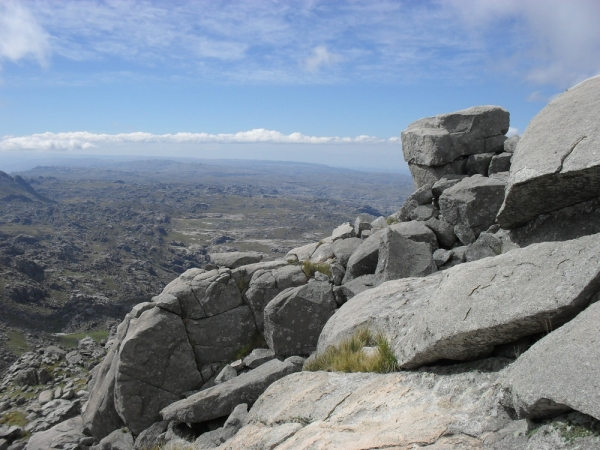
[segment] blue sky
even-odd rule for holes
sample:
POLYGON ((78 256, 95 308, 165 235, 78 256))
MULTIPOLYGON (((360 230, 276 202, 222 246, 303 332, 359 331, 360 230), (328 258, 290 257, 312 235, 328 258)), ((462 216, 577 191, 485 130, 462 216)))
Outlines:
POLYGON ((497 104, 511 111, 511 131, 521 133, 535 114, 554 96, 583 79, 600 73, 600 5, 597 0, 548 0, 342 1, 323 0, 289 1, 173 1, 0 0, 0 161, 61 155, 138 155, 295 160, 355 168, 394 170, 405 169, 398 135, 412 120, 481 104, 497 104))

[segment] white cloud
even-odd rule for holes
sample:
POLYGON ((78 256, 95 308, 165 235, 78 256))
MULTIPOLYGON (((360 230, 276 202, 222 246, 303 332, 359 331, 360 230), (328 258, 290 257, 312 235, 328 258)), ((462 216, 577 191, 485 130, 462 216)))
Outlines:
POLYGON ((297 132, 287 135, 277 131, 262 129, 254 129, 249 131, 227 134, 191 133, 185 132, 159 135, 142 132, 115 134, 98 134, 86 132, 76 132, 54 133, 49 132, 17 137, 6 136, 0 140, 0 151, 19 151, 23 150, 44 151, 72 151, 93 149, 104 145, 127 144, 254 144, 262 143, 271 144, 398 144, 398 139, 394 137, 388 140, 366 135, 361 135, 357 137, 324 137, 310 136, 297 132))
POLYGON ((330 65, 335 63, 341 61, 342 58, 338 55, 329 52, 325 46, 320 45, 314 48, 312 55, 307 58, 304 63, 307 70, 312 72, 316 71, 323 65, 330 65))
POLYGON ((15 62, 28 57, 36 59, 40 64, 45 65, 50 52, 49 37, 30 12, 23 4, 12 0, 0 0, 0 63, 3 59, 15 62))
MULTIPOLYGON (((595 0, 434 0, 423 2, 404 0, 354 0, 350 2, 332 2, 325 0, 302 0, 283 2, 277 0, 216 2, 212 0, 183 0, 176 2, 141 0, 100 1, 96 0, 30 0, 26 2, 0 0, 0 58, 15 60, 30 56, 42 61, 48 58, 51 44, 54 54, 82 63, 93 61, 103 64, 99 71, 115 73, 131 71, 141 76, 169 77, 175 74, 185 78, 220 82, 293 84, 355 81, 404 83, 424 80, 465 81, 479 78, 490 72, 527 81, 536 86, 553 85, 562 89, 600 72, 600 2, 595 0), (336 64, 338 70, 318 70, 336 64), (298 71, 298 61, 306 71, 298 71)), ((92 83, 99 78, 86 71, 80 78, 92 83)), ((70 82, 77 72, 56 73, 70 82)))
POLYGON ((509 129, 505 136, 509 136, 508 137, 514 136, 519 134, 519 129, 518 129, 514 127, 510 127, 509 125, 509 129))

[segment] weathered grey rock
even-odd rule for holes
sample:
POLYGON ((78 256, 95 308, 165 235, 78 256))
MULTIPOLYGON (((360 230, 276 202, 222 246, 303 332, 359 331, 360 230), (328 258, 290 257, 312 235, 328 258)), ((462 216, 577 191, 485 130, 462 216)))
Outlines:
POLYGON ((570 319, 587 306, 600 287, 600 261, 597 256, 600 249, 600 236, 596 235, 559 243, 545 243, 514 250, 493 258, 488 258, 451 268, 445 271, 440 283, 403 338, 392 342, 400 367, 414 368, 442 359, 466 360, 488 354, 493 350, 493 346, 545 331, 550 323, 555 327, 570 319))
POLYGON ((81 417, 77 416, 60 423, 45 431, 36 433, 32 435, 27 444, 26 450, 47 450, 57 448, 76 448, 80 440, 84 438, 83 429, 83 425, 81 417))
POLYGON ((441 279, 441 274, 435 274, 429 277, 419 278, 408 278, 386 282, 375 288, 364 291, 350 299, 329 319, 322 331, 318 341, 317 351, 321 353, 329 346, 336 345, 342 340, 351 336, 360 328, 368 328, 375 332, 382 332, 392 343, 404 336, 414 325, 415 314, 428 301, 441 279))
POLYGON ((433 254, 433 258, 434 262, 438 268, 442 266, 448 262, 452 257, 453 253, 452 250, 437 249, 433 254))
MULTIPOLYGON (((428 275, 436 271, 437 269, 432 257, 432 248, 430 244, 425 242, 416 242, 405 237, 393 229, 389 228, 383 233, 380 245, 378 262, 375 274, 379 282, 383 282, 402 278, 413 277, 420 277, 428 275)), ((424 228, 431 233, 430 229, 424 228)))
POLYGON ((168 427, 169 421, 161 421, 153 424, 137 436, 134 445, 134 450, 146 450, 155 448, 164 445, 166 442, 164 438, 164 434, 168 427))
POLYGON ((550 213, 541 215, 524 225, 507 231, 508 237, 510 241, 520 247, 524 247, 534 243, 553 241, 561 241, 575 239, 587 235, 600 233, 600 199, 595 199, 575 205, 550 213))
MULTIPOLYGON (((238 287, 242 287, 250 281, 255 272, 259 270, 276 270, 288 266, 289 262, 285 259, 277 259, 279 260, 261 262, 247 265, 236 268, 231 271, 231 276, 235 281, 238 287)), ((243 292, 245 289, 239 289, 243 292)))
POLYGON ((454 373, 446 368, 432 368, 426 373, 408 372, 387 374, 353 373, 304 372, 291 375, 271 385, 251 409, 241 430, 220 448, 225 449, 264 449, 268 448, 289 449, 372 449, 379 448, 410 449, 416 446, 440 449, 485 449, 484 439, 513 423, 506 412, 497 406, 495 387, 499 371, 507 360, 493 360, 477 365, 462 364, 454 373))
POLYGON ((281 378, 298 371, 296 365, 274 359, 249 372, 242 374, 226 383, 218 385, 172 404, 162 410, 161 414, 165 420, 172 420, 189 423, 197 423, 226 416, 232 413, 235 407, 242 403, 253 404, 269 385, 281 378))
POLYGON ((477 175, 464 179, 454 186, 445 190, 439 199, 440 210, 445 221, 453 225, 461 224, 470 227, 477 237, 481 231, 486 231, 495 221, 496 216, 504 197, 504 184, 498 180, 477 175))
POLYGON ((229 380, 237 376, 237 371, 229 365, 225 365, 225 366, 217 376, 215 377, 214 382, 216 384, 220 384, 229 380))
POLYGON ((91 447, 90 450, 133 450, 134 446, 134 440, 132 434, 126 430, 120 429, 121 430, 116 430, 109 435, 102 439, 98 444, 91 447))
POLYGON ((53 390, 46 390, 41 392, 38 398, 38 400, 40 404, 44 404, 54 399, 54 394, 53 390))
POLYGON ((520 417, 537 418, 550 417, 572 408, 600 420, 600 394, 598 377, 600 358, 600 303, 595 303, 569 322, 543 338, 517 359, 507 372, 503 383, 508 390, 509 403, 517 412, 520 417))
POLYGON ((488 257, 493 257, 502 253, 502 241, 494 235, 489 233, 481 233, 477 240, 473 244, 469 245, 465 253, 465 259, 467 263, 488 257))
POLYGON ((270 349, 265 349, 260 348, 252 350, 249 355, 244 358, 243 362, 246 367, 253 369, 275 358, 275 353, 270 349))
POLYGON ((322 244, 315 250, 310 259, 311 262, 316 263, 322 263, 334 258, 335 256, 332 244, 322 244))
POLYGON ((454 234, 458 239, 459 241, 465 245, 473 244, 476 240, 475 232, 468 226, 463 224, 456 224, 453 229, 454 234))
POLYGON ((580 83, 562 94, 551 102, 532 120, 519 141, 513 157, 505 201, 498 215, 498 223, 504 228, 512 228, 534 219, 537 215, 555 211, 568 206, 597 198, 600 191, 600 130, 597 119, 600 112, 600 77, 596 76, 580 83))
POLYGON ((504 143, 504 152, 510 153, 514 153, 516 149, 516 147, 520 139, 520 137, 516 135, 509 137, 504 143))
MULTIPOLYGON (((118 361, 118 344, 115 344, 104 359, 90 384, 90 398, 82 415, 86 431, 99 440, 106 436, 116 429, 125 425, 116 410, 114 396, 115 383, 118 361)), ((127 328, 131 316, 127 317, 119 326, 119 330, 124 333, 123 328, 127 328)))
MULTIPOLYGON (((186 329, 180 317, 156 307, 142 313, 139 317, 131 319, 127 333, 120 346, 115 378, 116 382, 114 387, 115 407, 120 416, 134 434, 138 434, 160 418, 159 411, 165 406, 179 399, 182 393, 201 387, 202 378, 198 370, 192 347, 187 337, 192 331, 186 329)), ((215 318, 208 318, 204 321, 209 321, 215 318)))
POLYGON ((363 232, 361 234, 361 239, 366 239, 372 235, 373 234, 371 229, 367 230, 363 230, 363 232))
POLYGON ((405 201, 401 208, 393 217, 402 222, 410 220, 411 213, 417 208, 422 205, 430 205, 432 202, 433 196, 431 188, 431 184, 425 184, 414 191, 405 201))
POLYGON ((257 330, 252 312, 248 306, 244 305, 215 316, 197 320, 188 320, 186 326, 188 339, 193 348, 197 365, 201 365, 218 361, 231 360, 241 348, 249 342, 257 330))
POLYGON ((493 153, 481 153, 483 154, 470 155, 467 159, 465 167, 467 174, 471 176, 477 174, 487 176, 488 172, 488 169, 493 158, 497 154, 493 153))
POLYGON ((445 176, 449 176, 466 175, 466 170, 465 168, 467 159, 466 157, 461 157, 450 163, 440 166, 429 166, 409 163, 409 169, 413 178, 413 182, 416 188, 429 184, 434 184, 440 179, 445 176))
POLYGON ((342 239, 338 240, 334 242, 333 247, 333 252, 338 262, 345 268, 349 259, 352 254, 358 247, 362 243, 361 239, 353 237, 354 238, 342 239))
MULTIPOLYGON (((432 231, 437 239, 437 243, 442 247, 448 249, 452 247, 455 243, 457 238, 454 232, 454 227, 445 221, 439 220, 435 218, 431 218, 423 223, 424 225, 432 231)), ((436 249, 437 246, 432 244, 432 248, 436 249)))
POLYGON ((315 349, 319 335, 325 323, 334 312, 336 308, 336 304, 331 285, 327 282, 314 282, 303 286, 284 291, 269 303, 265 309, 265 339, 270 348, 278 355, 286 356, 293 355, 308 355, 315 349))
POLYGON ((388 227, 387 219, 385 217, 381 216, 371 222, 372 230, 380 230, 388 227))
POLYGON ((377 264, 378 259, 380 242, 382 231, 378 231, 370 236, 362 242, 349 259, 346 268, 346 273, 343 282, 344 284, 353 279, 363 275, 374 274, 377 264))
POLYGON ((340 306, 342 305, 359 293, 372 288, 377 284, 377 281, 374 274, 372 275, 364 275, 354 279, 340 286, 336 286, 333 290, 337 305, 340 306))
POLYGON ((345 270, 343 266, 338 263, 334 263, 330 265, 331 278, 335 286, 339 286, 342 282, 345 275, 345 270))
POLYGON ((404 237, 415 242, 421 242, 429 244, 432 249, 437 249, 438 243, 435 235, 429 227, 427 227, 425 222, 415 221, 405 222, 390 225, 390 229, 404 237))
POLYGON ((509 113, 500 107, 492 106, 478 106, 451 113, 421 119, 410 124, 406 130, 402 132, 402 144, 405 160, 409 163, 430 166, 439 166, 450 163, 461 156, 497 151, 498 147, 502 148, 509 125, 509 113))
POLYGON ((7 441, 11 441, 16 439, 20 437, 23 433, 23 429, 21 427, 13 425, 11 426, 4 425, 0 425, 0 438, 6 439, 7 441))
POLYGON ((489 175, 504 172, 509 172, 511 164, 512 153, 505 152, 500 154, 493 157, 489 166, 489 172, 488 170, 489 175))
POLYGON ((359 216, 359 217, 356 218, 354 226, 354 231, 356 236, 360 238, 362 234, 363 231, 372 229, 371 228, 371 224, 359 216))
POLYGON ((444 191, 449 188, 453 186, 459 182, 463 179, 467 177, 467 175, 444 175, 432 185, 432 192, 435 198, 439 198, 444 191))
POLYGON ((244 421, 248 414, 248 405, 244 403, 237 406, 235 408, 225 423, 224 426, 216 430, 205 433, 198 438, 194 443, 194 450, 206 450, 216 448, 233 437, 242 426, 244 421))
POLYGON ((345 239, 350 238, 356 236, 355 230, 353 225, 350 222, 339 225, 336 229, 333 230, 331 237, 334 242, 339 239, 345 239))
POLYGON ((439 214, 439 210, 432 205, 423 205, 417 207, 412 211, 410 215, 410 219, 414 221, 425 221, 431 218, 437 218, 439 214))
POLYGON ((318 242, 314 242, 291 250, 287 253, 285 260, 286 259, 294 254, 297 258, 300 263, 301 262, 309 260, 313 253, 315 251, 319 244, 318 242))
POLYGON ((259 330, 264 329, 264 309, 266 305, 282 291, 290 287, 294 287, 302 285, 308 281, 300 266, 292 265, 288 265, 276 270, 257 270, 252 277, 245 295, 246 302, 250 307, 254 316, 256 324, 259 330))
POLYGON ((261 262, 263 255, 256 252, 228 252, 226 253, 213 253, 209 255, 212 263, 220 267, 224 267, 234 269, 246 265, 261 262))

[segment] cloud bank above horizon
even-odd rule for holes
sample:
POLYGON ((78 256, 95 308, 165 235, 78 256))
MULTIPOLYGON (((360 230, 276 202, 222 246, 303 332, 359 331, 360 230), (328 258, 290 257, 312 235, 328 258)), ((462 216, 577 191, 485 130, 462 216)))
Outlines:
POLYGON ((262 129, 254 129, 249 131, 227 134, 192 133, 186 132, 159 135, 145 132, 110 134, 99 134, 87 132, 70 132, 56 133, 48 132, 19 137, 5 136, 0 141, 0 151, 20 151, 24 150, 37 151, 73 151, 95 149, 100 145, 137 144, 267 144, 302 144, 307 145, 318 144, 322 145, 327 144, 397 144, 401 141, 399 137, 393 137, 386 139, 363 135, 355 137, 326 137, 308 136, 297 132, 287 135, 277 131, 262 129))
POLYGON ((480 70, 510 75, 535 85, 551 85, 562 89, 600 72, 600 36, 597 25, 600 20, 600 2, 593 0, 460 0, 411 2, 394 0, 337 2, 318 0, 301 0, 286 2, 266 0, 260 2, 192 0, 169 3, 155 1, 31 0, 26 3, 13 0, 0 0, 0 66, 30 60, 51 68, 59 62, 88 63, 102 68, 81 74, 65 68, 36 79, 40 83, 105 83, 130 79, 184 79, 228 83, 261 83, 290 84, 356 82, 410 82, 424 78, 476 78, 480 70))

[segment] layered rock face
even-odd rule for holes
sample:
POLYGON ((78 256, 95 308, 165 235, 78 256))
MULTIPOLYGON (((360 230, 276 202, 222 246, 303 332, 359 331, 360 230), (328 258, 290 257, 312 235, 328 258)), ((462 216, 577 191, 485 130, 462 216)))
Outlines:
POLYGON ((448 114, 425 118, 412 123, 408 127, 401 135, 404 158, 409 165, 416 188, 434 183, 446 174, 467 174, 467 166, 472 167, 480 166, 483 174, 487 175, 485 164, 475 162, 479 155, 486 154, 484 159, 489 164, 496 153, 504 152, 505 135, 509 126, 509 112, 497 106, 478 106, 448 114))
POLYGON ((516 147, 507 188, 506 198, 498 217, 498 223, 505 228, 512 228, 534 219, 537 215, 554 211, 598 197, 600 190, 600 126, 598 120, 600 113, 600 75, 587 80, 568 90, 552 101, 533 119, 516 147))

